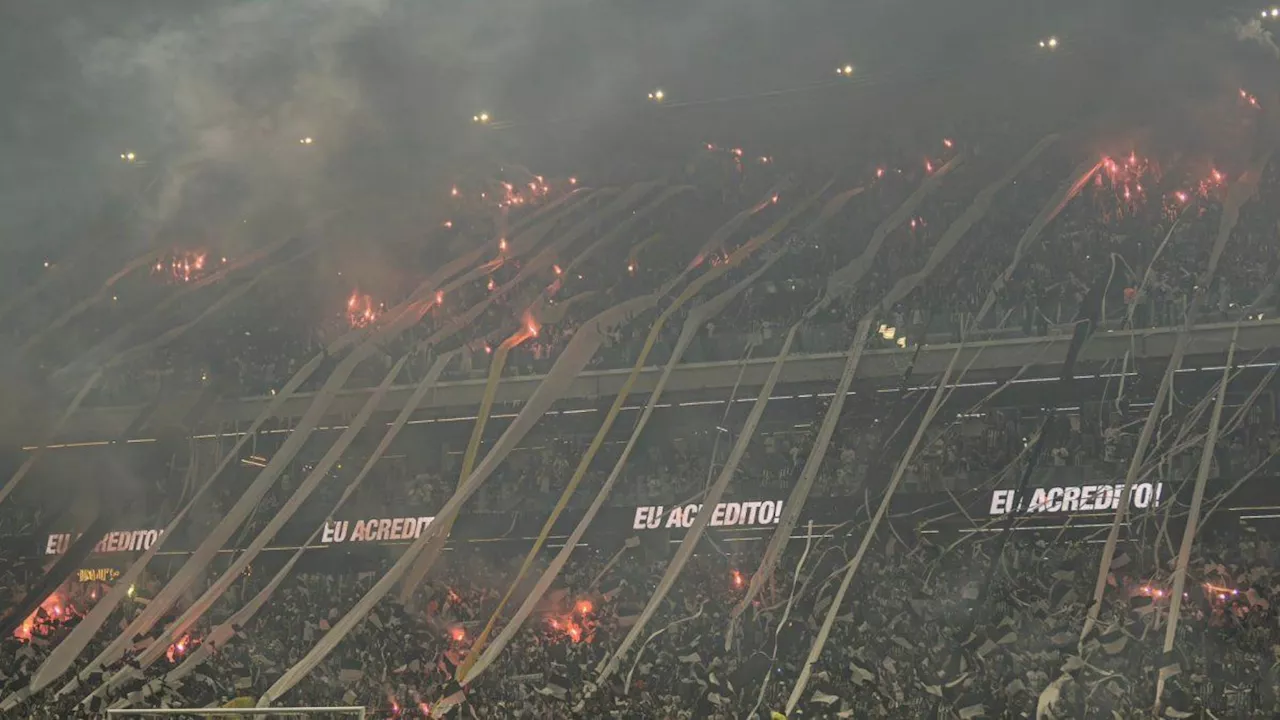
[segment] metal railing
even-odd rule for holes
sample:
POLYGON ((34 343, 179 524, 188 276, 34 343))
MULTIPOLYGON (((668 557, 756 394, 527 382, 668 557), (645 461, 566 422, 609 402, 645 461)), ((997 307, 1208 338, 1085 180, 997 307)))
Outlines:
POLYGON ((106 710, 108 717, 126 717, 169 716, 184 715, 217 716, 311 715, 326 713, 335 713, 354 714, 358 720, 365 720, 367 712, 364 706, 353 706, 349 707, 289 707, 267 708, 181 708, 147 709, 126 708, 106 710))

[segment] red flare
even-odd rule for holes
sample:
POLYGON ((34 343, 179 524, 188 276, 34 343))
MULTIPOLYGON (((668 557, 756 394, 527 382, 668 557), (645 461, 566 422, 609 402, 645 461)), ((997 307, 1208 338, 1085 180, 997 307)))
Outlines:
POLYGON ((358 290, 354 290, 348 299, 347 308, 347 314, 349 325, 353 328, 361 328, 369 326, 377 319, 381 306, 375 302, 371 295, 361 294, 358 290))

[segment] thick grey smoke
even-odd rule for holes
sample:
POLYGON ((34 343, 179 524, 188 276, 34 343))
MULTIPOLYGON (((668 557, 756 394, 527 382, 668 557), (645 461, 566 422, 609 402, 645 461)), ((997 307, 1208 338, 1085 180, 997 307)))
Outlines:
POLYGON ((143 19, 120 33, 86 43, 80 59, 86 84, 104 97, 117 93, 127 98, 132 126, 119 132, 155 176, 155 189, 149 193, 146 219, 154 231, 175 220, 186 208, 202 219, 220 215, 228 226, 267 207, 304 210, 329 200, 323 180, 325 161, 345 143, 349 129, 364 113, 359 82, 344 61, 343 53, 381 19, 387 5, 383 0, 322 1, 303 3, 235 3, 208 6, 202 14, 143 19))
POLYGON ((1254 18, 1245 24, 1234 18, 1231 22, 1233 31, 1237 40, 1242 42, 1255 43, 1270 52, 1276 59, 1280 60, 1280 47, 1276 43, 1272 32, 1264 27, 1259 18, 1254 18))

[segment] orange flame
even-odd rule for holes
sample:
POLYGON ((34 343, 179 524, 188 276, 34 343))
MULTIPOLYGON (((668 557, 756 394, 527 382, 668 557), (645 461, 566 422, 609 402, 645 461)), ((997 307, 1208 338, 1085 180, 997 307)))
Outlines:
POLYGON ((366 294, 361 294, 358 290, 354 290, 348 299, 347 308, 347 315, 349 323, 352 328, 364 328, 375 322, 379 314, 379 307, 375 302, 372 297, 366 294))
POLYGON ((74 609, 68 605, 64 596, 56 592, 46 598, 41 604, 38 609, 25 619, 19 627, 15 628, 13 636, 22 640, 29 640, 35 635, 46 635, 51 629, 52 624, 75 615, 74 609))

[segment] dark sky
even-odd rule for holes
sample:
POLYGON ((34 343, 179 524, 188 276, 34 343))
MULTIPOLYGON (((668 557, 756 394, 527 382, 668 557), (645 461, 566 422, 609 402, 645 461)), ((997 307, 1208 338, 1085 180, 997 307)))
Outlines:
POLYGON ((995 122, 1068 124, 1145 113, 1191 118, 1184 132, 1213 132, 1201 108, 1240 82, 1273 82, 1278 65, 1266 38, 1239 42, 1230 23, 1257 12, 1252 4, 1095 0, 1073 2, 993 0, 959 3, 882 0, 488 0, 469 2, 426 0, 215 0, 199 3, 141 0, 86 2, 7 3, 0 29, 0 82, 7 104, 0 116, 0 259, 58 252, 96 227, 111 226, 122 243, 147 244, 166 233, 216 232, 248 217, 278 216, 284 225, 337 205, 431 194, 460 174, 516 161, 550 174, 634 167, 645 173, 644 158, 678 156, 700 140, 762 144, 774 155, 821 156, 825 142, 856 143, 863 132, 995 122), (857 65, 857 86, 805 86, 835 81, 834 67, 847 61, 857 65), (1036 40, 1054 34, 1063 40, 1055 55, 1038 52, 1036 40), (658 86, 668 94, 667 108, 654 108, 644 96, 658 86), (477 128, 470 119, 482 109, 493 114, 493 128, 477 128), (125 151, 137 152, 136 164, 119 160, 125 151))

